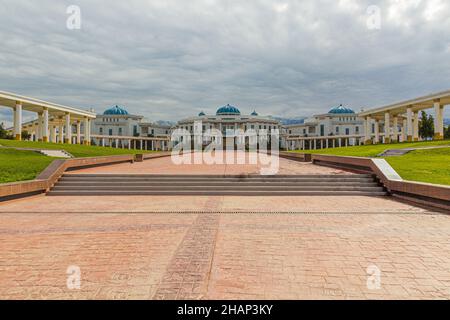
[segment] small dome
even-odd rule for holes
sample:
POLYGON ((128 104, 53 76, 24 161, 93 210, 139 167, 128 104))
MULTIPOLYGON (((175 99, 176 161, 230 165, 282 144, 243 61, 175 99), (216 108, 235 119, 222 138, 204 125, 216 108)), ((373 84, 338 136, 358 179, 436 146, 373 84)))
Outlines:
POLYGON ((106 115, 128 115, 128 112, 123 108, 117 105, 115 106, 110 108, 106 110, 103 114, 106 115))
POLYGON ((331 109, 328 113, 333 114, 353 114, 355 113, 352 109, 344 107, 341 103, 338 107, 335 107, 331 109))
POLYGON ((239 110, 235 107, 228 104, 227 105, 222 107, 217 110, 216 115, 239 115, 241 114, 239 110))
POLYGON ((253 116, 258 116, 258 114, 255 109, 251 114, 253 116))
POLYGON ((205 116, 206 115, 202 110, 198 115, 198 116, 202 117, 200 116, 205 116))

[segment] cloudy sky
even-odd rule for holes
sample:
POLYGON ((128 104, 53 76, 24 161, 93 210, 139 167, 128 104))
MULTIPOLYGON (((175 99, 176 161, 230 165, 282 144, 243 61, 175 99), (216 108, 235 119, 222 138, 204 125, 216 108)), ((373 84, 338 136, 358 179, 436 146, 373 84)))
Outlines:
MULTIPOLYGON (((261 114, 288 117, 306 116, 327 111, 333 106, 342 103, 357 111, 450 88, 450 1, 446 0, 271 0, 156 0, 98 1, 3 0, 0 12, 0 89, 85 109, 93 108, 99 113, 112 104, 124 105, 131 113, 144 115, 150 120, 176 120, 199 112, 214 113, 217 107, 228 103, 238 106, 244 114, 255 109, 261 114), (77 5, 81 10, 81 29, 67 29, 67 7, 77 5), (381 15, 377 24, 377 9, 381 15)), ((0 107, 0 120, 9 122, 11 111, 0 107)), ((450 110, 446 110, 446 116, 450 118, 450 110)))

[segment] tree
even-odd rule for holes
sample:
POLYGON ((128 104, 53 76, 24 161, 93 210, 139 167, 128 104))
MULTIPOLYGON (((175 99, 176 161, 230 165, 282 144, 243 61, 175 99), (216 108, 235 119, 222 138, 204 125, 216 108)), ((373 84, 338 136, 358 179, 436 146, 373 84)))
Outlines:
POLYGON ((7 137, 7 133, 5 129, 4 128, 4 124, 2 123, 0 123, 0 139, 6 139, 7 137))
POLYGON ((22 139, 25 140, 29 140, 31 139, 31 135, 27 130, 23 130, 21 134, 22 139))
POLYGON ((450 124, 444 131, 444 138, 446 139, 450 139, 450 124))
POLYGON ((427 115, 426 111, 422 111, 421 114, 421 119, 419 125, 419 135, 423 138, 432 138, 434 135, 434 119, 432 115, 427 115))

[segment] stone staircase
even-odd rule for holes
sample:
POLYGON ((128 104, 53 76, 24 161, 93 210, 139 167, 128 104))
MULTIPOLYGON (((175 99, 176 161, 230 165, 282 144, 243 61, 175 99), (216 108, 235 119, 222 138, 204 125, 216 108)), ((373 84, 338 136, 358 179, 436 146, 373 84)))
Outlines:
POLYGON ((38 152, 44 155, 52 157, 65 158, 73 158, 73 156, 69 153, 64 150, 38 150, 38 152))
POLYGON ((373 176, 369 174, 329 175, 279 175, 271 176, 249 175, 143 175, 121 174, 64 174, 49 192, 50 196, 104 196, 137 195, 204 195, 269 196, 322 195, 350 195, 381 196, 386 195, 385 190, 375 180, 373 176))
POLYGON ((384 152, 379 154, 378 156, 381 157, 388 157, 397 156, 401 156, 405 154, 415 150, 416 149, 388 149, 390 150, 385 150, 384 152))

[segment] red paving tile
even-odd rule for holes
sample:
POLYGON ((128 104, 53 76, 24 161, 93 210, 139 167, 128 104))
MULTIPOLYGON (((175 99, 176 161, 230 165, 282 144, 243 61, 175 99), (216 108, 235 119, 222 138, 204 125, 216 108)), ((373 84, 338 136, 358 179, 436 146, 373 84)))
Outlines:
POLYGON ((38 196, 0 204, 0 298, 5 299, 227 299, 384 299, 388 298, 411 299, 450 299, 450 216, 431 212, 383 197, 166 197, 159 196, 95 197, 54 197, 38 196), (67 289, 68 266, 78 266, 81 272, 80 289, 67 289), (380 271, 380 289, 368 289, 368 266, 376 266, 380 271))

